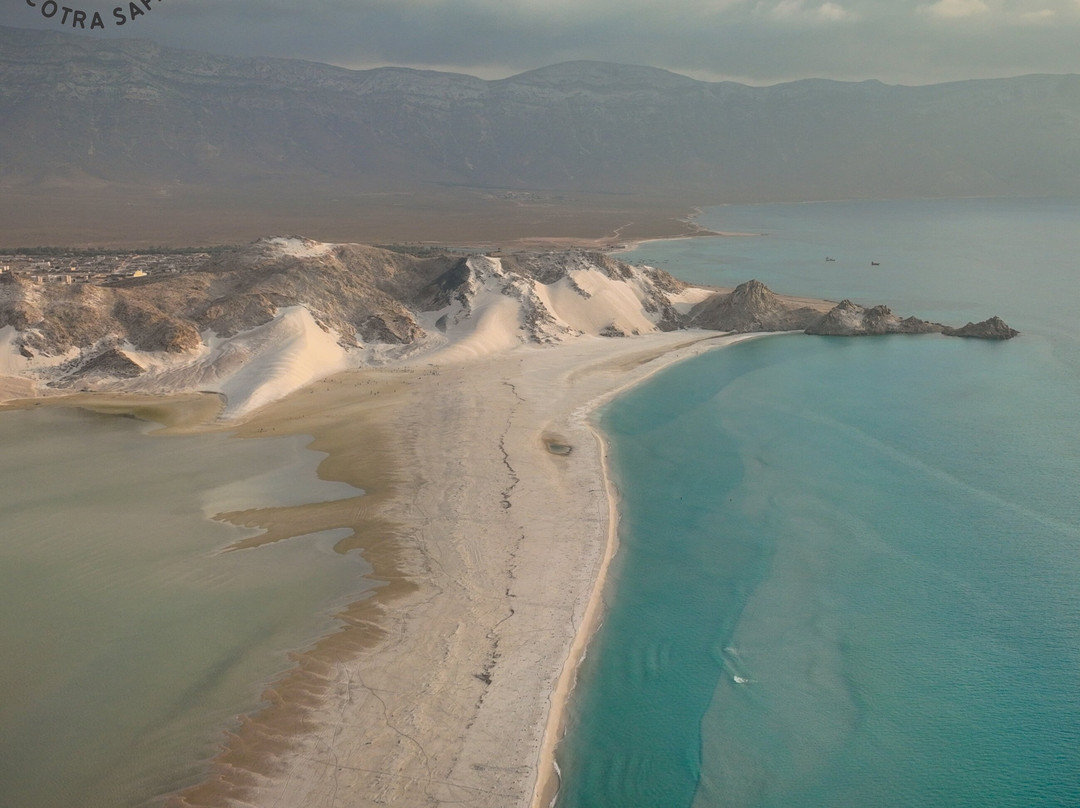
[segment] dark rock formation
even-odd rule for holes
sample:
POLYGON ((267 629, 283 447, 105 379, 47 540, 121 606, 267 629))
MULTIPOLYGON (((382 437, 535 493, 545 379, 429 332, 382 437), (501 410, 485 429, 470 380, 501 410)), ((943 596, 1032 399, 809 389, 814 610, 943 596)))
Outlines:
POLYGON ((846 299, 824 313, 821 309, 799 304, 775 294, 759 281, 751 280, 739 286, 731 293, 717 293, 695 306, 686 319, 686 326, 739 333, 802 330, 807 334, 834 336, 866 336, 871 335, 944 333, 949 335, 991 339, 1007 339, 1018 334, 997 318, 955 329, 914 317, 901 318, 884 305, 864 307, 846 299))
POLYGON ((892 313, 890 309, 883 305, 866 308, 845 299, 816 322, 805 329, 807 334, 835 336, 864 336, 868 335, 940 333, 945 329, 942 325, 912 317, 902 318, 892 313))
POLYGON ((986 320, 976 323, 968 322, 965 326, 958 328, 945 328, 942 333, 948 336, 997 340, 1007 340, 1019 335, 1019 331, 1013 329, 996 315, 986 320))
POLYGON ((145 368, 133 360, 119 348, 110 348, 87 360, 77 363, 74 370, 65 378, 65 383, 69 384, 76 381, 91 378, 130 378, 140 375, 145 372, 145 368))
POLYGON ((689 316, 689 325, 705 329, 745 333, 752 332, 805 330, 821 318, 821 312, 809 307, 795 306, 775 294, 759 281, 751 280, 740 285, 731 293, 719 293, 706 299, 692 309, 689 316))

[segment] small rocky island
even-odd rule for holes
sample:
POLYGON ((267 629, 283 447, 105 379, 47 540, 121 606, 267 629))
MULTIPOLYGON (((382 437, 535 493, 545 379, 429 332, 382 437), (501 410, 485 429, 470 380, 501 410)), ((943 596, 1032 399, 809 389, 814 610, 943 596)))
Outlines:
POLYGON ((944 335, 988 339, 1009 339, 1020 334, 996 316, 976 324, 970 322, 962 328, 953 328, 914 317, 901 318, 883 304, 867 308, 845 299, 823 313, 819 305, 799 305, 788 298, 775 294, 759 281, 752 280, 738 286, 732 293, 719 293, 708 298, 691 311, 689 323, 694 327, 741 333, 768 331, 803 331, 808 334, 831 336, 868 336, 892 334, 922 334, 939 333, 944 335))
POLYGON ((951 336, 997 340, 1006 340, 1018 336, 1020 332, 1010 327, 999 316, 994 316, 986 320, 976 323, 968 322, 965 326, 958 328, 944 328, 942 332, 947 336, 951 336))

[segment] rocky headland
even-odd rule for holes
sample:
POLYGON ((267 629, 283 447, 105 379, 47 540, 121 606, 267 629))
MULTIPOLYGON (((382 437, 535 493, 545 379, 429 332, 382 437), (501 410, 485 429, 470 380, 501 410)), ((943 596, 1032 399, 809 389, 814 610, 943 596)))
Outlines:
POLYGON ((28 378, 40 388, 152 392, 214 390, 229 397, 233 416, 329 373, 350 366, 376 366, 427 353, 462 356, 491 353, 520 344, 553 344, 584 336, 618 337, 691 329, 736 333, 794 331, 835 336, 932 333, 988 339, 1009 339, 1018 333, 996 317, 958 328, 892 313, 886 306, 863 307, 846 299, 838 304, 784 297, 754 279, 728 291, 690 285, 657 268, 627 264, 606 254, 579 250, 476 255, 437 252, 420 256, 357 244, 327 244, 296 237, 277 237, 211 257, 192 272, 125 279, 106 284, 45 282, 9 273, 0 277, 0 375, 28 378))

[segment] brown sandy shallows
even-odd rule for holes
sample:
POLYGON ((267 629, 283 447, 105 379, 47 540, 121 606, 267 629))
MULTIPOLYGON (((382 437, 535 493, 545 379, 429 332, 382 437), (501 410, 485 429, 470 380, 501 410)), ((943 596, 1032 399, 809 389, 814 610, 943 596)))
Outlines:
POLYGON ((157 431, 163 434, 205 431, 221 410, 223 401, 219 395, 210 393, 181 393, 166 395, 112 394, 102 393, 74 393, 51 389, 17 377, 0 377, 0 409, 29 409, 43 407, 81 408, 102 414, 129 416, 161 425, 157 431))
POLYGON ((267 706, 229 736, 208 780, 169 799, 168 806, 276 806, 285 807, 469 805, 498 807, 546 805, 554 789, 552 754, 562 726, 562 706, 601 606, 600 582, 614 547, 614 506, 605 482, 601 443, 589 423, 590 412, 620 390, 678 359, 740 338, 681 332, 615 340, 583 339, 556 347, 526 347, 464 363, 344 372, 264 409, 240 429, 241 435, 313 434, 312 448, 328 453, 319 476, 363 487, 367 495, 338 502, 228 514, 229 521, 268 529, 255 543, 344 525, 356 531, 338 549, 360 548, 383 584, 344 612, 340 629, 294 657, 297 666, 266 693, 267 706))

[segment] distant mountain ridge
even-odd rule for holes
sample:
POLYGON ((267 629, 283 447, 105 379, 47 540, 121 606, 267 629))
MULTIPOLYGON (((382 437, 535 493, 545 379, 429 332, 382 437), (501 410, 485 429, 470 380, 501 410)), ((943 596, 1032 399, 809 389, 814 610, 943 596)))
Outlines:
POLYGON ((676 192, 711 201, 786 201, 833 198, 1080 194, 1080 75, 1037 75, 916 87, 810 80, 766 87, 704 82, 654 68, 594 62, 566 62, 493 82, 451 73, 394 68, 354 71, 303 61, 234 58, 164 48, 148 42, 0 28, 0 182, 37 183, 54 178, 143 184, 174 183, 219 187, 287 182, 310 188, 397 189, 429 184, 620 193, 676 192))

